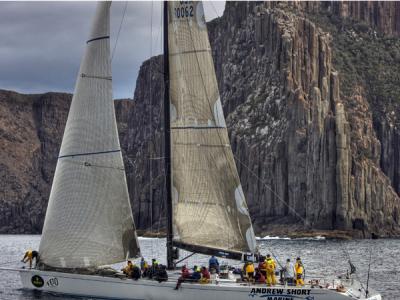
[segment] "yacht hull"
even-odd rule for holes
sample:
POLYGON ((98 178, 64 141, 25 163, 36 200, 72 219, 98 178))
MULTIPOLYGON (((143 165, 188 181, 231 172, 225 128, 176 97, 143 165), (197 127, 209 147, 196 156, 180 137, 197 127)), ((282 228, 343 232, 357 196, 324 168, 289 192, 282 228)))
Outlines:
POLYGON ((109 277, 42 271, 31 269, 33 270, 20 270, 20 276, 24 289, 38 290, 51 293, 104 298, 111 299, 150 300, 202 300, 206 299, 231 300, 261 299, 274 300, 341 300, 358 299, 381 300, 381 295, 375 295, 368 298, 363 297, 355 288, 354 290, 348 289, 346 293, 340 293, 332 289, 327 289, 304 287, 279 287, 269 288, 264 285, 241 285, 236 283, 198 284, 183 283, 179 290, 173 290, 177 282, 172 279, 167 282, 158 283, 157 281, 142 279, 136 281, 124 278, 109 277))

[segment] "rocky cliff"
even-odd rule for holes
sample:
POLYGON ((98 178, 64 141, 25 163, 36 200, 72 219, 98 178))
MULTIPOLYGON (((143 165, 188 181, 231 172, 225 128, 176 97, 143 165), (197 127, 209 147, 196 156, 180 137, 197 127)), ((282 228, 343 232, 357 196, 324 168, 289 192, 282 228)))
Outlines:
POLYGON ((71 96, 66 94, 23 95, 7 91, 0 91, 0 143, 1 147, 0 158, 0 233, 37 233, 41 231, 57 157, 66 120, 71 96))
MULTIPOLYGON (((71 94, 55 93, 49 93, 41 95, 24 95, 9 91, 0 90, 0 144, 1 148, 0 157, 0 233, 40 233, 42 228, 52 181, 63 133, 72 96, 71 94)), ((124 140, 128 125, 128 118, 127 114, 132 108, 134 102, 127 100, 120 100, 115 102, 120 138, 124 140)), ((123 151, 127 149, 127 144, 122 144, 123 151)), ((130 168, 129 161, 126 161, 127 168, 130 168)))
MULTIPOLYGON (((295 2, 291 3, 227 2, 224 15, 208 24, 218 82, 235 158, 257 233, 289 234, 294 232, 335 231, 354 236, 367 237, 373 233, 382 236, 394 236, 400 234, 400 133, 398 116, 400 112, 400 79, 397 73, 400 67, 399 8, 398 3, 364 2, 295 2)), ((26 96, 4 91, 0 97, 0 142, 3 150, 0 156, 1 169, 0 228, 3 232, 38 232, 41 228, 55 162, 70 99, 69 95, 51 94, 26 96)), ((122 147, 125 155, 129 189, 138 228, 159 231, 165 224, 162 127, 162 57, 155 57, 143 63, 137 81, 134 102, 118 101, 116 105, 122 147)))

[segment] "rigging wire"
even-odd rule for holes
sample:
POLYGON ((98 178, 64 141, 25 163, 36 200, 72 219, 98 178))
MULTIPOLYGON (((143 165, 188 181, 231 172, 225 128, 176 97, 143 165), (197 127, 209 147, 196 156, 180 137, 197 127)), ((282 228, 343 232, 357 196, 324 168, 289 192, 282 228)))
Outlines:
POLYGON ((128 3, 128 1, 125 1, 125 5, 124 7, 122 16, 118 31, 116 39, 111 56, 111 61, 113 60, 114 56, 117 46, 121 30, 125 17, 127 9, 128 3))
MULTIPOLYGON (((152 136, 152 131, 153 133, 152 118, 153 117, 152 112, 152 59, 151 59, 153 52, 153 1, 151 1, 150 22, 150 54, 149 85, 149 107, 150 111, 149 116, 149 128, 150 126, 149 135, 152 136)), ((153 188, 152 186, 153 182, 152 165, 152 161, 151 157, 153 153, 153 147, 150 147, 150 154, 149 165, 150 169, 149 172, 150 182, 149 186, 150 208, 150 231, 153 235, 153 188)), ((152 238, 151 243, 151 253, 154 258, 154 242, 152 238)))
MULTIPOLYGON (((159 28, 157 36, 156 42, 160 41, 160 49, 162 48, 163 44, 163 37, 161 33, 162 32, 163 24, 163 15, 164 14, 160 13, 160 19, 159 28)), ((160 233, 161 221, 162 213, 165 208, 164 207, 165 201, 161 201, 161 205, 160 205, 158 222, 157 227, 157 238, 160 238, 161 232, 160 233)), ((160 108, 158 112, 158 116, 157 120, 160 120, 160 129, 162 125, 163 126, 165 131, 165 123, 161 123, 161 116, 164 110, 164 101, 161 101, 161 103, 160 108)), ((166 171, 165 166, 164 164, 163 172, 164 173, 160 175, 164 177, 164 182, 162 186, 162 187, 166 187, 167 182, 166 179, 166 171)), ((162 70, 162 72, 159 64, 158 66, 159 70, 154 70, 164 76, 166 71, 162 70)), ((162 154, 160 148, 160 154, 164 159, 165 154, 166 153, 162 154)), ((155 147, 155 139, 151 139, 154 145, 155 147)), ((164 4, 161 4, 161 11, 162 9, 162 5, 164 4)), ((165 87, 163 90, 165 94, 165 87)), ((164 213, 164 217, 166 215, 165 211, 164 213)), ((162 79, 160 82, 164 82, 162 79)), ((165 199, 165 197, 162 198, 165 199)))

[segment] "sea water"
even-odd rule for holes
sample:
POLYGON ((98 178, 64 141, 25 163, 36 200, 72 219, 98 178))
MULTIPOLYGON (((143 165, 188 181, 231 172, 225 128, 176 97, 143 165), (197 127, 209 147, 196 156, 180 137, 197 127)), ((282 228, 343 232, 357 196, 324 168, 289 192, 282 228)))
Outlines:
MULTIPOLYGON (((346 273, 350 269, 348 262, 350 258, 357 269, 356 278, 365 286, 367 281, 369 265, 370 263, 369 286, 382 294, 384 300, 400 300, 400 240, 396 239, 361 240, 344 241, 319 239, 287 239, 267 238, 257 241, 262 254, 271 253, 281 265, 289 258, 293 261, 297 257, 301 257, 306 271, 306 280, 322 277, 334 278, 335 275, 346 273)), ((0 267, 21 268, 24 264, 20 262, 27 249, 38 249, 40 235, 0 235, 0 267)), ((31 300, 35 299, 46 300, 55 299, 59 300, 86 299, 90 298, 83 298, 60 296, 31 291, 23 290, 21 284, 18 272, 0 271, 0 300, 26 299, 31 300)), ((149 261, 153 258, 157 258, 161 263, 165 263, 165 239, 147 238, 139 238, 143 256, 149 261)), ((200 265, 207 265, 208 257, 201 255, 194 255, 183 262, 191 267, 195 264, 200 265)), ((237 262, 220 259, 220 264, 234 264, 237 262)), ((183 257, 189 253, 182 250, 179 254, 183 257)))

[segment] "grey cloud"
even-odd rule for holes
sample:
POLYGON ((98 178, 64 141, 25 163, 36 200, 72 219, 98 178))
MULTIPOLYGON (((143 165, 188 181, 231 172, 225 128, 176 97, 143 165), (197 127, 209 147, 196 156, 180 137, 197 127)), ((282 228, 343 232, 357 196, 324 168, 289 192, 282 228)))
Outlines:
MULTIPOLYGON (((86 40, 90 30, 91 22, 95 9, 96 3, 92 2, 0 2, 0 88, 16 90, 25 93, 37 93, 49 91, 59 91, 72 92, 86 40)), ((161 53, 162 47, 161 10, 162 2, 153 2, 153 29, 151 35, 151 2, 129 2, 123 26, 121 31, 113 61, 114 94, 115 98, 132 97, 138 71, 141 63, 152 55, 161 53), (150 38, 152 34, 154 50, 150 51, 150 38)), ((111 16, 111 46, 113 49, 124 7, 126 2, 113 2, 111 16)), ((204 2, 205 10, 208 20, 222 14, 225 2, 218 2, 210 3, 204 2)))

